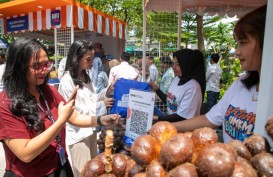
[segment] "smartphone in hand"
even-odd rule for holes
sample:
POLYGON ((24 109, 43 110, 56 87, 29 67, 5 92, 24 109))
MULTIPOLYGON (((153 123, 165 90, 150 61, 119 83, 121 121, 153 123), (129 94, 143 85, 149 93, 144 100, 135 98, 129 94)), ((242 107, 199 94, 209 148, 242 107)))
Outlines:
POLYGON ((69 99, 67 100, 67 104, 68 103, 72 100, 76 98, 78 88, 80 87, 77 85, 69 99))

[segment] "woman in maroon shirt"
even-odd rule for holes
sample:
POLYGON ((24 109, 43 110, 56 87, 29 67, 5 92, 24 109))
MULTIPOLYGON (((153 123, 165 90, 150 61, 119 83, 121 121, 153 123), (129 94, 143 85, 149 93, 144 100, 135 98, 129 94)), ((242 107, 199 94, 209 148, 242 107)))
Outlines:
POLYGON ((48 76, 53 64, 48 58, 45 48, 41 45, 38 41, 26 38, 22 38, 15 41, 10 47, 8 51, 6 69, 3 77, 5 89, 0 95, 0 141, 3 142, 6 158, 6 172, 4 177, 16 176, 29 177, 49 176, 50 177, 72 177, 73 175, 70 165, 68 161, 65 146, 65 124, 67 121, 75 126, 86 127, 101 125, 107 125, 115 122, 119 117, 117 114, 98 117, 93 117, 80 114, 74 111, 74 97, 70 101, 66 103, 54 87, 47 84, 48 76))

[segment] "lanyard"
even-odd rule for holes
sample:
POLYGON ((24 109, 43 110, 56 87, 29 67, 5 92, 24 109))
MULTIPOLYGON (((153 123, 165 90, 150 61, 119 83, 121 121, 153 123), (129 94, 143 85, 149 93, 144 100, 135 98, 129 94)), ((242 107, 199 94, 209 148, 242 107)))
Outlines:
MULTIPOLYGON (((48 105, 48 103, 45 98, 41 90, 39 88, 38 90, 41 96, 43 101, 44 101, 45 105, 46 105, 47 111, 45 111, 38 101, 35 99, 34 99, 36 103, 36 104, 43 113, 47 115, 46 116, 52 123, 52 125, 55 121, 53 117, 50 109, 48 105)), ((61 140, 59 133, 58 133, 56 137, 57 144, 60 146, 61 140)))

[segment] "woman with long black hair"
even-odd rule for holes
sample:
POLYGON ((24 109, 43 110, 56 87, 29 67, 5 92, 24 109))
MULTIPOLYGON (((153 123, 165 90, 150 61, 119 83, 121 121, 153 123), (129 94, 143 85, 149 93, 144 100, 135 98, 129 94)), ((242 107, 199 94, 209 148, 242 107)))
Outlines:
POLYGON ((20 38, 13 43, 10 47, 7 54, 6 70, 3 77, 5 89, 0 94, 0 140, 3 144, 6 158, 6 170, 5 177, 29 177, 38 176, 61 177, 73 177, 72 170, 67 158, 65 138, 65 123, 68 122, 76 126, 85 127, 110 124, 116 121, 120 117, 117 115, 110 115, 98 117, 80 114, 74 111, 75 96, 71 96, 71 101, 65 102, 63 98, 54 87, 47 84, 48 77, 53 64, 49 59, 45 49, 41 43, 36 40, 25 38, 20 38))

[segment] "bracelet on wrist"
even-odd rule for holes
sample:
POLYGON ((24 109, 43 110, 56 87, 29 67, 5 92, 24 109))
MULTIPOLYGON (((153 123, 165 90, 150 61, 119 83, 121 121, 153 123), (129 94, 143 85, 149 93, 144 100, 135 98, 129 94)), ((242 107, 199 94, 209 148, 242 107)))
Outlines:
POLYGON ((97 123, 99 126, 103 126, 101 122, 101 116, 98 116, 97 119, 97 123))

